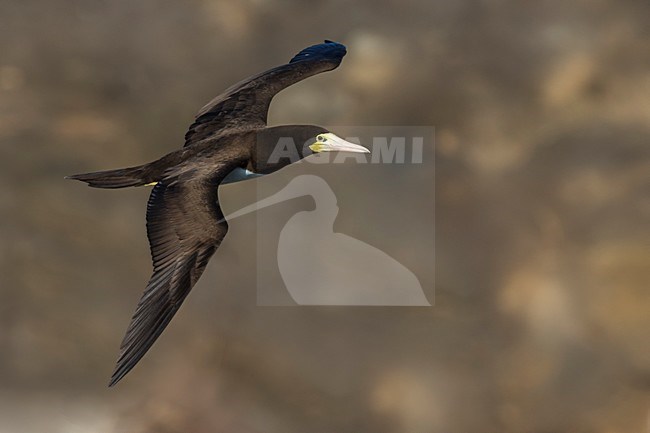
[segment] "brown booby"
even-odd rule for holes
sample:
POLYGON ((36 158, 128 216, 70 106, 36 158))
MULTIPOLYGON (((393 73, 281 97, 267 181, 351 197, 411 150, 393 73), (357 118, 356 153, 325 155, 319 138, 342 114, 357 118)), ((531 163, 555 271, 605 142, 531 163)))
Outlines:
POLYGON ((226 234, 228 227, 218 201, 218 188, 220 184, 274 172, 311 154, 330 151, 369 152, 366 148, 346 141, 322 127, 310 125, 267 126, 267 113, 272 99, 278 92, 308 77, 338 68, 347 49, 341 44, 327 40, 323 43, 303 49, 286 64, 273 68, 235 84, 201 109, 186 134, 184 147, 150 163, 128 168, 74 175, 67 178, 83 181, 95 188, 118 188, 154 185, 147 204, 146 224, 153 265, 153 272, 126 332, 109 386, 113 386, 129 372, 150 348, 168 324, 199 277, 226 234), (287 149, 287 139, 296 145, 292 152, 287 149))

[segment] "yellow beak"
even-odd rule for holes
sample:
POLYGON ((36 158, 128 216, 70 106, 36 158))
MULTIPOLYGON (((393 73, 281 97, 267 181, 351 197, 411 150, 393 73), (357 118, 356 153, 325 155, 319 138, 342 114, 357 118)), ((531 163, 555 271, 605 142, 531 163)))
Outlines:
POLYGON ((311 150, 315 153, 335 151, 359 153, 371 153, 368 149, 362 146, 345 140, 332 133, 325 133, 317 135, 315 143, 309 146, 311 150))

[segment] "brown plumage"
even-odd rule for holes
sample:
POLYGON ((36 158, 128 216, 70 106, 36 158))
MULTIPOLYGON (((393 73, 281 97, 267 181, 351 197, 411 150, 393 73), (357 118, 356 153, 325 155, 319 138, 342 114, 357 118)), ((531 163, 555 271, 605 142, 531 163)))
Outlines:
POLYGON ((272 162, 268 162, 268 156, 280 137, 292 137, 298 145, 298 159, 311 153, 304 143, 327 130, 316 126, 296 126, 266 127, 267 113, 272 97, 283 89, 307 77, 336 68, 346 53, 344 45, 328 41, 324 43, 306 48, 293 58, 290 63, 272 69, 236 84, 205 106, 199 113, 186 134, 184 147, 148 164, 122 169, 74 175, 69 177, 99 188, 119 188, 156 183, 149 198, 146 215, 147 231, 153 264, 153 273, 139 302, 120 348, 120 353, 109 386, 113 386, 132 369, 158 338, 204 270, 210 258, 219 246, 227 232, 228 227, 218 202, 217 190, 219 185, 231 171, 246 168, 262 173, 273 172, 294 161, 286 158, 272 162))

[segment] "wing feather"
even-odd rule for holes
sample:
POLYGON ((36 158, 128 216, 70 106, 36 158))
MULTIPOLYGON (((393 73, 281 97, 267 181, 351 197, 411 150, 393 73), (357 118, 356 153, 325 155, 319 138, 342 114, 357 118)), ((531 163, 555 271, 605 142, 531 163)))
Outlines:
POLYGON ((288 64, 276 67, 237 83, 215 98, 200 110, 194 122, 190 127, 185 136, 185 146, 189 146, 214 135, 230 131, 241 130, 262 127, 266 126, 268 110, 272 99, 278 92, 300 81, 319 73, 335 69, 340 63, 347 49, 341 44, 327 40, 323 43, 315 45, 304 49, 291 59, 288 64))
MULTIPOLYGON (((209 260, 220 244, 227 232, 227 224, 219 207, 215 182, 199 178, 180 181, 176 179, 167 179, 158 183, 153 189, 147 205, 147 232, 149 240, 154 271, 138 304, 121 346, 117 364, 108 386, 113 386, 131 370, 155 342, 178 310, 187 295, 200 277, 209 260)), ((220 174, 221 178, 226 174, 227 170, 220 174)))

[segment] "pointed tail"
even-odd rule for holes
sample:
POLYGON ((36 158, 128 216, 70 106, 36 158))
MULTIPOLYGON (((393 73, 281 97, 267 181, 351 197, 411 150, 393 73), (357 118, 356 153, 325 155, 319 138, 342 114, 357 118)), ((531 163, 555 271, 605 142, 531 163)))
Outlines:
POLYGON ((121 169, 102 171, 66 176, 65 179, 72 179, 86 182, 89 186, 97 188, 120 188, 136 186, 141 186, 151 182, 146 179, 145 169, 146 165, 121 169))

